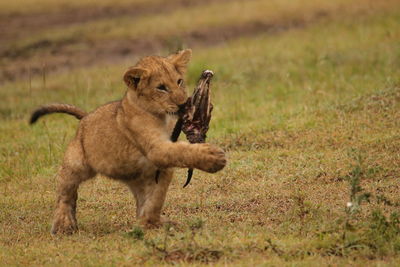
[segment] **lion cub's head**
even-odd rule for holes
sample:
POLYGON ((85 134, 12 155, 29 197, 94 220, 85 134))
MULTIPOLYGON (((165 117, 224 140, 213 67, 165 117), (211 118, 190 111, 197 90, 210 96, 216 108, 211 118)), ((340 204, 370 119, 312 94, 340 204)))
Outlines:
POLYGON ((135 94, 140 105, 152 113, 159 115, 170 114, 174 114, 179 110, 179 106, 185 103, 187 99, 187 94, 184 82, 184 75, 187 68, 187 65, 191 58, 192 51, 188 49, 166 57, 150 56, 142 58, 135 66, 128 69, 124 76, 124 80, 131 92, 135 94))

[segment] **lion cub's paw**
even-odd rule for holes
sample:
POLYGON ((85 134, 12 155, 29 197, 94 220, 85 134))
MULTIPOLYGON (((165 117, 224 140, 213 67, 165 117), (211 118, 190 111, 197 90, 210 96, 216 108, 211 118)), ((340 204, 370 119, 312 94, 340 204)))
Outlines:
POLYGON ((53 225, 51 231, 52 235, 59 234, 71 234, 77 231, 78 229, 76 221, 73 216, 74 215, 67 213, 63 213, 65 214, 58 214, 53 223, 53 225))
POLYGON ((197 165, 200 165, 195 167, 199 169, 210 173, 214 173, 224 168, 227 162, 224 151, 218 147, 208 144, 201 144, 200 147, 200 160, 197 165))

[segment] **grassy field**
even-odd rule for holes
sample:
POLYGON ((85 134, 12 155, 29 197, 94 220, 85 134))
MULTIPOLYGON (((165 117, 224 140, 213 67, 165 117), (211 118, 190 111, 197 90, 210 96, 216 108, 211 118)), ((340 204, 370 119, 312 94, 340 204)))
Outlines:
POLYGON ((10 20, 10 27, 22 27, 17 21, 30 17, 85 12, 95 5, 97 12, 88 19, 77 23, 54 16, 54 24, 39 27, 13 34, 12 28, 3 30, 8 34, 0 49, 0 66, 18 74, 0 76, 0 254, 0 266, 113 266, 152 265, 283 266, 345 266, 398 266, 400 262, 400 176, 400 2, 393 0, 320 1, 316 0, 300 1, 208 1, 206 6, 197 5, 192 1, 170 1, 174 8, 163 10, 162 1, 151 0, 152 10, 145 9, 145 1, 119 1, 114 8, 116 12, 109 16, 97 8, 111 7, 116 1, 62 1, 63 6, 47 0, 22 0, 0 3, 0 21, 10 20), (195 170, 192 184, 182 190, 187 170, 177 170, 163 212, 179 225, 155 230, 145 230, 136 225, 134 199, 123 185, 102 176, 81 185, 78 202, 79 233, 69 236, 51 236, 50 229, 55 199, 56 173, 66 146, 74 134, 78 124, 75 119, 64 115, 48 116, 32 127, 27 124, 29 114, 36 106, 51 102, 65 102, 90 110, 106 102, 120 98, 125 90, 121 75, 138 57, 151 53, 165 55, 179 47, 193 47, 193 59, 187 76, 190 92, 203 69, 213 69, 216 75, 212 85, 214 108, 208 140, 223 147, 228 152, 229 164, 222 172, 212 175, 195 170), (145 44, 156 43, 150 48, 135 47, 126 54, 114 54, 115 48, 126 49, 125 39, 135 42, 142 37, 145 44), (144 10, 134 15, 120 11, 130 8, 144 10), (212 37, 227 31, 232 33, 222 39, 212 37), (199 31, 206 40, 192 38, 199 31), (99 55, 84 61, 81 55, 99 55), (52 67, 34 70, 36 65, 52 67), (65 67, 66 58, 74 63, 65 67))

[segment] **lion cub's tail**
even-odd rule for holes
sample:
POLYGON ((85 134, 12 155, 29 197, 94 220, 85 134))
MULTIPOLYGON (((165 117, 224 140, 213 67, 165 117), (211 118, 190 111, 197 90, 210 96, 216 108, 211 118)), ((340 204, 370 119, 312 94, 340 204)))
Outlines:
POLYGON ((53 113, 64 113, 69 114, 74 116, 79 120, 83 118, 83 117, 87 115, 87 113, 81 109, 75 106, 67 104, 63 104, 55 103, 54 104, 50 104, 40 107, 33 112, 30 119, 30 124, 33 124, 42 116, 53 113))

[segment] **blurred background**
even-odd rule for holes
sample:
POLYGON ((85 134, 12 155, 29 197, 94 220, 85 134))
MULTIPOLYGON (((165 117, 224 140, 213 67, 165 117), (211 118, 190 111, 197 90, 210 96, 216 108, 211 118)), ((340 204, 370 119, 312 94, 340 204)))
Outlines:
POLYGON ((35 76, 56 71, 63 71, 78 67, 87 67, 99 64, 114 64, 129 60, 133 63, 135 58, 150 54, 165 54, 184 47, 198 49, 220 45, 244 37, 256 37, 263 34, 275 35, 281 32, 304 27, 329 19, 338 19, 344 17, 361 16, 378 8, 387 7, 397 1, 390 0, 378 1, 356 0, 351 2, 342 0, 329 1, 317 0, 246 0, 205 0, 201 1, 189 0, 171 0, 167 1, 157 0, 67 0, 16 0, 12 1, 0 1, 0 30, 1 38, 0 51, 1 63, 0 82, 31 78, 35 76))

